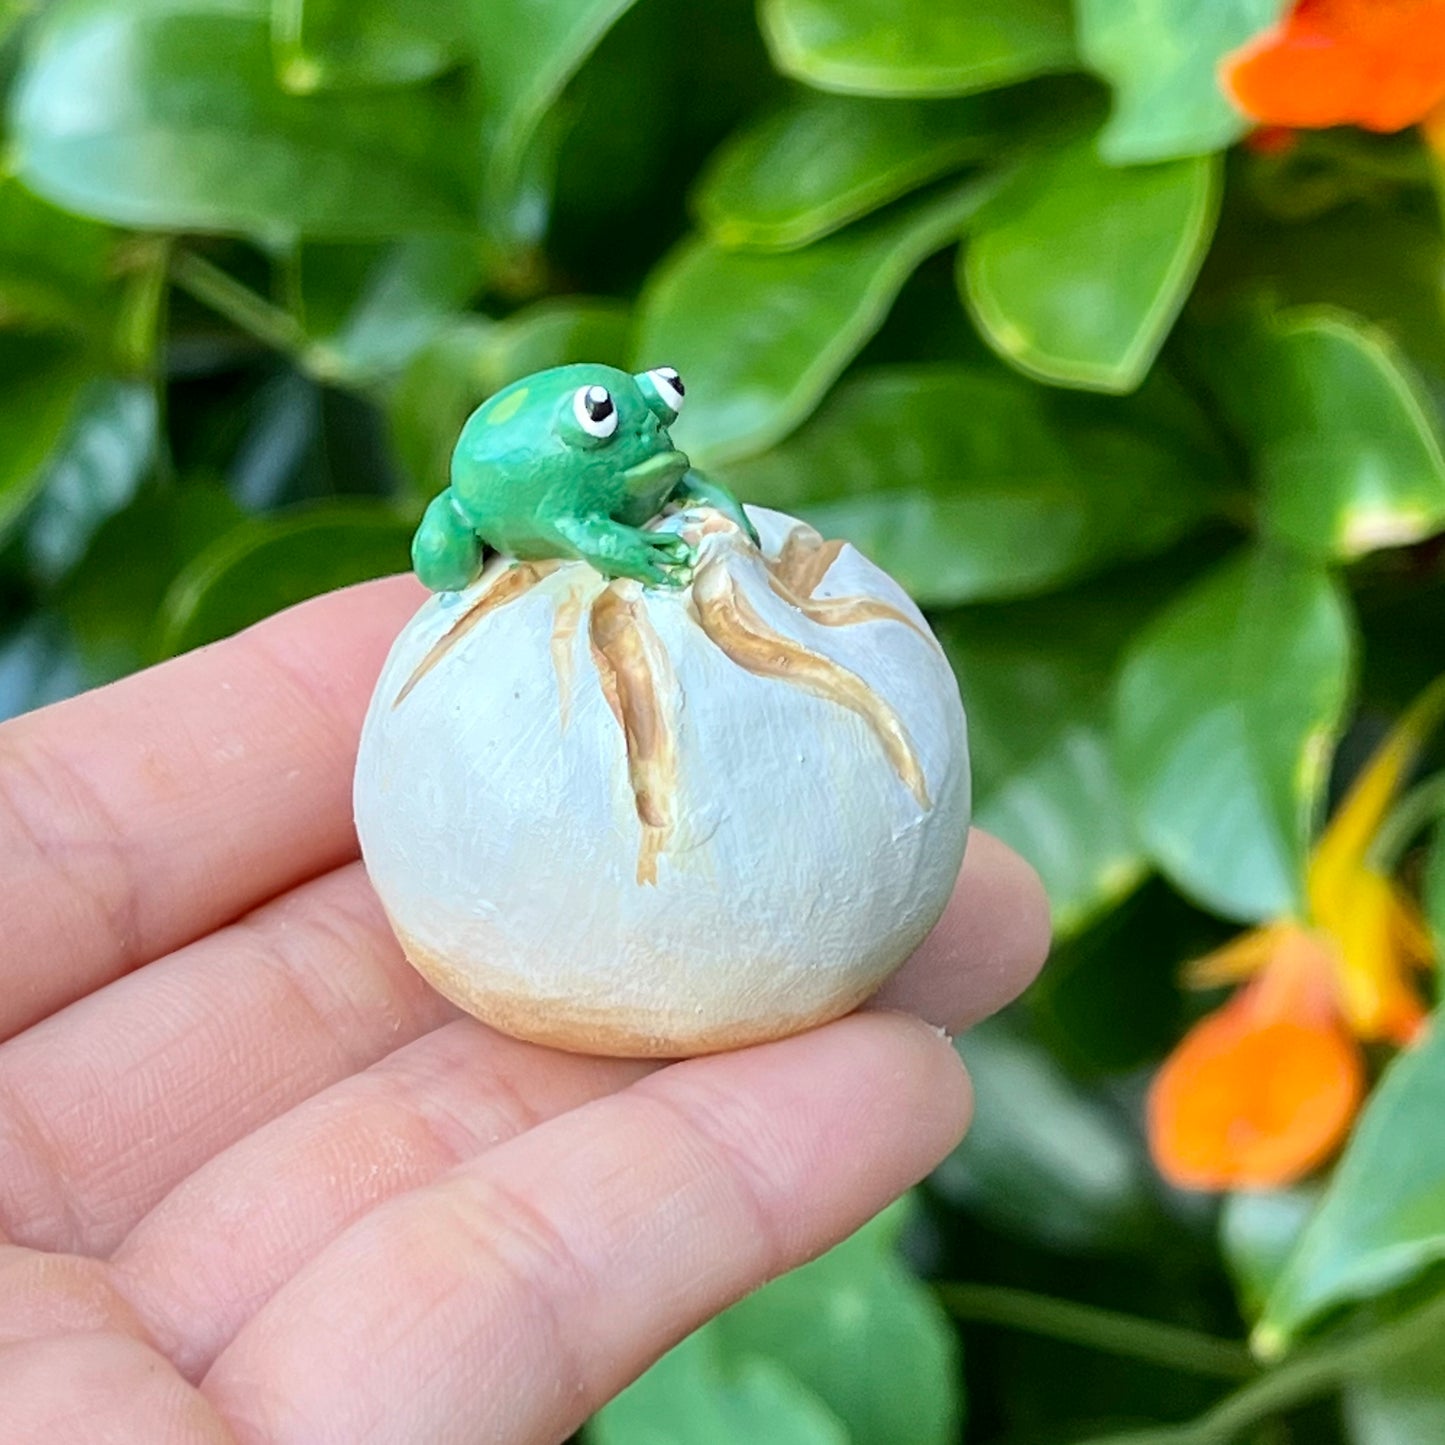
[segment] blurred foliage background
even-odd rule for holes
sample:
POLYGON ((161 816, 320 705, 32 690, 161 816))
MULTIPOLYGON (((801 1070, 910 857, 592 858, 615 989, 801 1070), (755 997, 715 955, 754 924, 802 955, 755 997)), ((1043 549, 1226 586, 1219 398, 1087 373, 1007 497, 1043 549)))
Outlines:
MULTIPOLYGON (((468 411, 510 378, 571 359, 679 367, 690 392, 678 444, 744 495, 855 541, 928 607, 960 675, 972 727, 979 821, 1023 851, 1047 880, 1060 945, 1024 1002, 960 1041, 979 1094, 972 1136, 919 1192, 838 1250, 707 1325, 590 1424, 592 1445, 942 1445, 954 1441, 1419 1445, 1445 1436, 1445 1040, 1421 1025, 1445 914, 1445 848, 1429 848, 1444 797, 1426 740, 1438 702, 1404 710, 1445 665, 1441 170, 1415 129, 1376 135, 1350 126, 1258 132, 1220 88, 1220 61, 1276 24, 1366 13, 1360 0, 1073 0, 507 0, 13 0, 0 6, 7 163, 0 192, 0 715, 13 714, 226 634, 306 595, 405 566, 407 541, 468 411), (1224 945, 1223 961, 1182 990, 1179 966, 1224 945)), ((1445 25, 1435 0, 1408 0, 1417 60, 1445 25)), ((1389 43, 1362 21, 1333 38, 1379 67, 1389 43)))

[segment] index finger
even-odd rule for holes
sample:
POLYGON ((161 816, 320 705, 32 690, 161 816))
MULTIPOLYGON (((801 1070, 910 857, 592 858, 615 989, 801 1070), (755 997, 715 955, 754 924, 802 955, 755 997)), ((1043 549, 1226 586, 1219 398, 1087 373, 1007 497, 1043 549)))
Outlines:
POLYGON ((232 638, 0 727, 0 918, 5 921, 0 977, 0 1039, 8 1036, 141 964, 194 940, 268 899, 356 855, 350 796, 357 737, 371 691, 393 637, 426 595, 411 577, 394 577, 316 598, 232 638))

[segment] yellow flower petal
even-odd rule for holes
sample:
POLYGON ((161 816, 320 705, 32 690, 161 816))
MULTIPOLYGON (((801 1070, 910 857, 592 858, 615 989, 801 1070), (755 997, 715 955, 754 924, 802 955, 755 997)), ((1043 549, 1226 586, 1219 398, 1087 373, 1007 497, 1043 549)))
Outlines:
POLYGON ((1183 970, 1183 981, 1186 987, 1201 989, 1220 987, 1245 981, 1259 972, 1279 948, 1285 933, 1300 926, 1285 920, 1260 926, 1238 936, 1216 950, 1188 963, 1183 970))
POLYGON ((1320 837, 1309 866, 1308 888, 1311 906, 1317 917, 1329 908, 1331 895, 1348 884, 1349 876, 1362 866, 1369 847, 1428 735, 1445 715, 1445 678, 1438 679, 1413 703, 1361 771, 1320 837))

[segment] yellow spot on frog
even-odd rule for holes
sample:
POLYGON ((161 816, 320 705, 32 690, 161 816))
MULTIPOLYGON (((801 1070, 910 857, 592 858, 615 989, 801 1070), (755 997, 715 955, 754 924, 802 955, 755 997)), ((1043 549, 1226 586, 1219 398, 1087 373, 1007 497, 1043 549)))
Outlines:
POLYGON ((514 417, 524 404, 529 393, 529 388, 524 387, 518 389, 499 402, 487 414, 488 425, 495 426, 508 422, 514 417))

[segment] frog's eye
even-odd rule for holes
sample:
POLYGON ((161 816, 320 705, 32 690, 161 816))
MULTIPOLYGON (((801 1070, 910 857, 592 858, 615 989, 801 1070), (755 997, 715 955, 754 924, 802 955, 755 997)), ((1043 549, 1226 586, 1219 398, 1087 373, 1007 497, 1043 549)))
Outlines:
POLYGON ((578 389, 573 398, 573 409, 574 417, 584 433, 599 440, 610 438, 617 431, 618 419, 616 405, 607 389, 599 385, 588 385, 578 389))
POLYGON ((671 425, 679 416, 684 406, 685 388, 679 373, 672 367, 658 367, 648 371, 638 378, 650 407, 666 425, 671 425))

